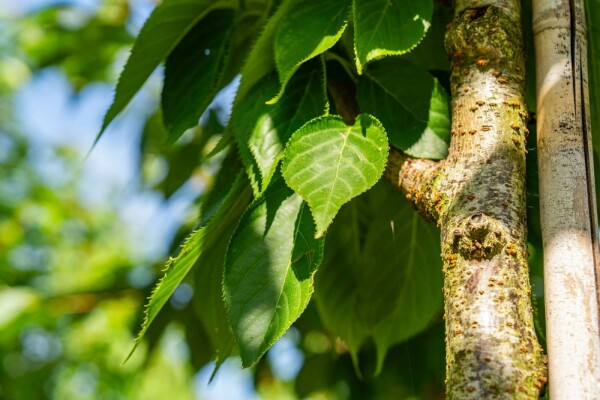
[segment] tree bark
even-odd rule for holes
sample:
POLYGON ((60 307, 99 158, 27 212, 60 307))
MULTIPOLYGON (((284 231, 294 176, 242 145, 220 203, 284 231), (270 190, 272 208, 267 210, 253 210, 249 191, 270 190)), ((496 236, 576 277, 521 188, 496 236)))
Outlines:
POLYGON ((531 305, 527 257, 525 198, 525 161, 528 112, 525 107, 524 92, 524 59, 520 23, 520 8, 518 0, 457 0, 454 20, 447 30, 446 47, 452 61, 452 138, 447 159, 439 162, 409 159, 405 161, 397 154, 391 156, 387 175, 396 182, 421 214, 440 226, 445 279, 444 287, 446 330, 446 370, 447 398, 455 399, 537 399, 547 381, 542 351, 535 335, 531 305))
POLYGON ((537 129, 541 218, 543 239, 547 337, 550 379, 552 397, 556 399, 596 399, 600 394, 600 330, 598 318, 597 287, 598 249, 594 183, 587 85, 587 45, 583 2, 578 0, 536 0, 534 4, 534 25, 537 72, 537 129))

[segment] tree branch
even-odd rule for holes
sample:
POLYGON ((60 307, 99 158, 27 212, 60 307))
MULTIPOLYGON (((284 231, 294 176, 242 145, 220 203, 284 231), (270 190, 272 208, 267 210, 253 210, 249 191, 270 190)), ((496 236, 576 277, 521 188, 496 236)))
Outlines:
POLYGON ((520 27, 518 2, 512 0, 484 1, 457 1, 454 20, 447 33, 446 46, 452 61, 452 141, 447 159, 440 162, 409 159, 396 152, 391 152, 387 175, 404 192, 420 213, 437 222, 441 229, 445 280, 444 286, 447 352, 447 393, 449 399, 514 398, 523 399, 537 399, 547 380, 542 351, 536 339, 530 301, 530 287, 528 279, 525 207, 525 150, 527 113, 524 98, 524 64, 520 27))
POLYGON ((388 162, 385 173, 386 178, 395 186, 399 188, 406 194, 406 198, 421 215, 427 220, 437 224, 443 203, 442 194, 434 188, 435 181, 443 165, 443 161, 435 161, 431 160, 411 158, 395 148, 391 148, 388 157, 388 162))
MULTIPOLYGON (((525 161, 528 112, 525 107, 524 88, 524 60, 518 0, 457 0, 454 20, 447 32, 446 47, 452 61, 452 139, 447 159, 439 162, 411 159, 396 150, 390 151, 386 177, 406 193, 406 197, 422 215, 440 225, 443 262, 447 356, 447 398, 455 399, 538 399, 547 381, 543 355, 535 334, 531 305, 527 258, 525 198, 525 161)), ((338 112, 346 116, 348 110, 358 112, 355 100, 335 93, 344 93, 330 88, 338 112)))

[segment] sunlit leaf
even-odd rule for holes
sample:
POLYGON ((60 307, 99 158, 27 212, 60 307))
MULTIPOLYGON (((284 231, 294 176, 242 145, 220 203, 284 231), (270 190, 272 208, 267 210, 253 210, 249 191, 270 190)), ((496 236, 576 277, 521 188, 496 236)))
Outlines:
MULTIPOLYGON (((194 307, 216 351, 216 364, 213 374, 217 371, 220 366, 232 353, 235 347, 234 339, 226 313, 222 290, 222 283, 226 250, 230 239, 251 198, 251 191, 247 181, 239 171, 239 164, 234 162, 231 164, 238 167, 230 170, 228 165, 220 171, 208 196, 203 203, 203 208, 206 218, 210 218, 206 224, 219 224, 219 235, 205 245, 204 250, 196 262, 196 267, 193 271, 193 281, 195 285, 194 307), (232 187, 231 178, 238 172, 232 187), (211 208, 216 208, 216 213, 211 217, 212 212, 211 208), (240 196, 236 201, 233 196, 240 196), (239 188, 240 180, 243 188, 239 188)), ((230 157, 226 157, 224 162, 230 161, 230 157)))
POLYGON ((342 205, 371 187, 380 179, 386 164, 388 148, 387 137, 379 121, 366 114, 358 116, 353 126, 347 126, 339 116, 320 117, 311 121, 294 133, 286 148, 282 171, 288 185, 303 197, 310 207, 317 226, 317 237, 322 236, 342 205))
POLYGON ((300 0, 282 0, 275 13, 269 19, 262 32, 253 47, 242 69, 241 73, 242 77, 235 101, 234 106, 234 110, 241 99, 248 95, 251 89, 256 83, 275 69, 275 62, 274 43, 276 31, 279 25, 293 5, 300 0))
MULTIPOLYGON (((255 106, 253 97, 255 88, 270 85, 276 85, 277 79, 275 72, 274 57, 274 39, 277 26, 297 0, 283 0, 275 12, 269 19, 253 47, 242 69, 240 85, 236 94, 232 112, 233 117, 228 132, 233 131, 237 141, 240 155, 255 195, 259 195, 262 191, 261 186, 261 175, 255 159, 247 145, 248 132, 239 129, 240 124, 244 125, 248 123, 244 118, 239 118, 238 115, 244 115, 255 106), (241 106, 242 110, 238 111, 241 106)), ((276 87, 272 86, 271 90, 275 93, 276 87)), ((250 124, 246 129, 253 129, 250 124)))
POLYGON ((270 182, 283 155, 283 150, 292 133, 309 120, 326 113, 328 106, 324 83, 324 67, 321 60, 314 60, 304 65, 290 82, 288 89, 280 101, 273 105, 265 104, 277 86, 277 82, 274 74, 268 75, 256 84, 253 90, 253 96, 241 100, 238 107, 233 127, 244 161, 251 155, 253 159, 246 163, 247 173, 252 177, 254 167, 260 174, 260 192, 264 191, 270 182))
MULTIPOLYGON (((401 57, 428 71, 449 71, 451 67, 444 45, 444 41, 447 25, 452 22, 453 12, 452 3, 434 2, 431 26, 427 31, 422 41, 413 49, 401 57)), ((524 8, 527 3, 523 3, 524 8)))
POLYGON ((269 188, 262 197, 253 203, 244 214, 227 250, 223 283, 225 300, 234 335, 245 367, 254 364, 300 315, 307 305, 313 291, 312 276, 322 259, 323 241, 314 239, 314 225, 301 197, 286 187, 282 179, 277 179, 269 188))

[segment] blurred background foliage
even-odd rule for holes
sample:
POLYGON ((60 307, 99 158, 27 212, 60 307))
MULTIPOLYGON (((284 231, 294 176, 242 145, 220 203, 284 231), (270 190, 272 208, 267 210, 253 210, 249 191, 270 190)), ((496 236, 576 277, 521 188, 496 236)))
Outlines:
MULTIPOLYGON (((313 303, 293 327, 253 369, 242 371, 236 358, 228 361, 207 387, 212 370, 213 349, 193 307, 194 281, 181 285, 150 329, 141 346, 127 363, 122 365, 140 325, 143 305, 169 254, 174 254, 200 212, 198 204, 205 190, 219 183, 212 175, 223 156, 215 158, 214 164, 197 168, 198 161, 214 147, 221 135, 236 82, 224 89, 198 127, 187 132, 171 147, 162 146, 166 137, 157 108, 159 87, 151 80, 112 135, 109 131, 86 160, 87 156, 132 41, 154 4, 149 0, 81 0, 77 1, 27 0, 0 0, 0 209, 0 399, 296 399, 444 399, 444 348, 442 312, 430 329, 391 350, 380 376, 358 378, 344 344, 324 331, 313 303), (43 79, 60 81, 68 109, 76 109, 87 101, 96 112, 53 116, 53 86, 36 85, 43 79), (32 128, 28 121, 39 120, 36 126, 65 127, 50 137, 32 128), (26 92, 38 102, 22 101, 26 92), (122 160, 121 149, 133 149, 122 160), (113 172, 97 176, 104 167, 113 172)), ((360 370, 370 371, 375 361, 373 349, 365 346, 360 370)), ((447 8, 440 8, 436 18, 449 19, 447 8)), ((431 35, 443 36, 443 29, 432 29, 431 35)))

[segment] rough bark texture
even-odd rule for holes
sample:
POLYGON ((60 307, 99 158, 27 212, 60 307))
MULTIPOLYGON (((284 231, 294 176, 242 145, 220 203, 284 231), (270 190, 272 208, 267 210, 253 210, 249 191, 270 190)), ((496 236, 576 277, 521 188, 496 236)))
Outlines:
POLYGON ((406 193, 408 198, 422 214, 440 225, 445 279, 444 285, 447 353, 447 398, 455 399, 537 399, 547 380, 542 351, 534 331, 527 260, 525 197, 525 151, 527 112, 524 99, 524 63, 520 24, 520 9, 518 0, 477 1, 460 1, 456 2, 455 19, 448 29, 445 45, 452 61, 452 139, 447 159, 439 162, 408 159, 398 168, 399 157, 392 156, 388 173, 406 193))
POLYGON ((544 272, 550 385, 553 399, 597 399, 600 395, 600 334, 596 287, 598 260, 598 250, 593 169, 587 86, 587 53, 586 32, 583 2, 578 0, 536 0, 534 4, 534 25, 537 71, 537 128, 541 218, 544 252, 544 272))

